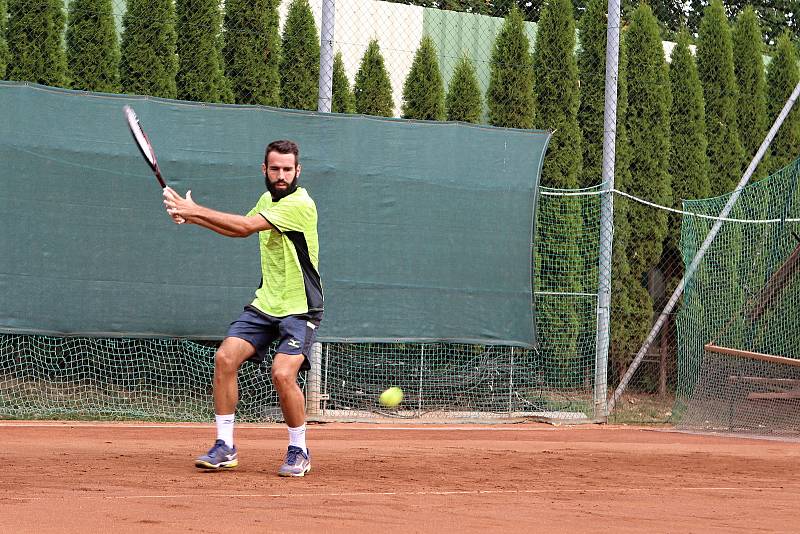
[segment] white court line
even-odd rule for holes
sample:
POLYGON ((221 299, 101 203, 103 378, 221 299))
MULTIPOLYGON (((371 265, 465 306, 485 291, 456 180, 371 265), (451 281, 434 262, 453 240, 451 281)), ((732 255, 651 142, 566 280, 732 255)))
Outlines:
MULTIPOLYGON (((377 496, 443 496, 476 495, 574 494, 621 493, 657 493, 659 488, 649 487, 619 488, 550 488, 519 490, 445 490, 385 492, 381 491, 369 492, 286 493, 220 493, 156 495, 118 495, 114 496, 90 495, 85 496, 72 494, 63 496, 39 497, 0 497, 2 499, 21 501, 35 500, 76 499, 128 500, 145 499, 156 499, 167 500, 171 499, 246 498, 315 498, 377 496)), ((792 489, 785 486, 765 487, 747 487, 710 486, 706 487, 667 487, 663 491, 730 492, 781 491, 792 489)))
MULTIPOLYGON (((443 426, 429 427, 423 422, 421 426, 405 427, 389 426, 379 423, 356 423, 375 425, 370 427, 358 426, 350 427, 348 423, 334 423, 338 426, 331 426, 327 423, 319 425, 312 423, 308 426, 314 430, 340 430, 353 431, 362 430, 367 431, 380 430, 403 431, 531 431, 537 432, 562 430, 575 427, 569 426, 545 426, 538 428, 520 427, 514 424, 498 424, 501 426, 443 426)), ((159 424, 117 423, 67 421, 14 423, 10 421, 0 421, 0 427, 19 428, 71 428, 78 427, 97 428, 174 429, 205 429, 214 428, 214 423, 192 424, 173 424, 167 423, 159 424)), ((286 427, 283 423, 275 423, 268 426, 246 423, 237 423, 236 430, 259 429, 282 429, 286 427)), ((594 424, 586 426, 590 428, 595 428, 594 424)), ((628 427, 634 429, 638 427, 628 427)))

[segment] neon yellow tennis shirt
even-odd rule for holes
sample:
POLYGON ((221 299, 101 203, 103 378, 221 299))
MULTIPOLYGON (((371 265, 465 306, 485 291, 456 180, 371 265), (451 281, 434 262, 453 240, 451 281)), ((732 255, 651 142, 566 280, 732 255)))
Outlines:
POLYGON ((274 202, 269 192, 264 193, 255 206, 247 215, 251 216, 259 214, 276 228, 259 232, 262 279, 261 285, 256 291, 251 305, 269 315, 277 317, 323 311, 323 295, 318 267, 318 242, 316 205, 304 188, 298 187, 294 192, 274 202))

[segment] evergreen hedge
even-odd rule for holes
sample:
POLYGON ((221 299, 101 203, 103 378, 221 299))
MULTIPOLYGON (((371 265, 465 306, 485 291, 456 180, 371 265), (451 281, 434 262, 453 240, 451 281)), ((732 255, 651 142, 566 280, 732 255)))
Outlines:
MULTIPOLYGON (((710 176, 710 163, 708 159, 705 114, 703 92, 695 61, 689 49, 690 36, 684 31, 679 34, 678 39, 671 56, 670 79, 672 94, 671 121, 671 140, 669 166, 669 172, 672 179, 673 206, 680 209, 682 199, 693 199, 706 198, 711 195, 710 176)), ((670 240, 673 250, 678 251, 679 245, 681 216, 673 213, 670 217, 670 240)))
POLYGON ((69 5, 66 36, 66 52, 67 64, 71 77, 71 87, 79 90, 109 92, 118 92, 120 88, 119 67, 120 55, 111 0, 72 0, 69 5))
POLYGON ((127 10, 123 18, 123 30, 121 48, 120 76, 122 92, 126 93, 156 96, 166 98, 176 98, 177 92, 175 80, 178 68, 176 49, 175 11, 171 0, 128 0, 127 10))
POLYGON ((332 102, 331 111, 337 113, 355 113, 355 100, 347 77, 341 52, 337 52, 334 58, 332 88, 332 102))
POLYGON ((474 66, 468 56, 462 55, 455 67, 454 71, 449 83, 445 101, 446 117, 448 121, 459 121, 476 124, 481 121, 483 110, 481 91, 474 66))
MULTIPOLYGON (((534 89, 537 128, 554 131, 548 146, 541 177, 541 185, 562 189, 573 189, 578 187, 582 161, 581 132, 578 124, 579 86, 576 60, 573 52, 575 48, 575 26, 571 0, 551 0, 542 10, 533 57, 534 89)), ((536 265, 537 271, 536 283, 539 291, 557 291, 575 294, 596 286, 597 278, 589 280, 578 244, 582 231, 582 198, 559 198, 540 205, 540 220, 550 221, 538 228, 536 265)), ((551 296, 537 300, 537 317, 542 354, 551 359, 557 372, 557 386, 577 386, 585 379, 579 371, 580 361, 587 353, 583 346, 593 341, 581 335, 593 331, 591 325, 596 323, 596 316, 579 307, 572 298, 555 298, 551 296)))
POLYGON ((391 84, 377 40, 371 40, 362 58, 361 64, 356 76, 354 86, 354 92, 356 111, 361 114, 389 117, 393 116, 394 104, 391 84))
POLYGON ((445 99, 444 84, 439 67, 435 45, 431 37, 426 35, 422 39, 404 84, 402 114, 403 118, 426 120, 445 120, 445 99))
POLYGON ((736 107, 738 102, 739 95, 734 72, 731 32, 721 0, 712 0, 711 4, 706 8, 701 22, 696 53, 698 72, 703 86, 708 142, 708 152, 711 168, 711 191, 713 195, 728 193, 734 189, 741 177, 745 156, 739 133, 736 107))
MULTIPOLYGON (((748 6, 738 16, 732 33, 734 69, 739 91, 739 96, 736 108, 742 143, 745 153, 745 164, 749 164, 766 136, 769 126, 767 122, 766 89, 765 72, 763 58, 764 49, 762 32, 755 12, 752 6, 748 6)), ((767 176, 768 158, 765 154, 752 179, 759 179, 767 176)))
POLYGON ((522 128, 533 128, 535 116, 535 107, 533 91, 533 80, 532 59, 529 48, 529 41, 524 31, 523 18, 519 9, 515 6, 506 18, 502 27, 495 40, 492 56, 490 81, 487 93, 488 119, 490 124, 496 126, 522 128))
POLYGON ((542 10, 537 32, 537 41, 533 57, 534 88, 536 116, 535 125, 539 128, 555 131, 548 146, 541 179, 542 184, 549 187, 566 188, 577 188, 582 164, 581 133, 577 118, 579 103, 579 85, 576 60, 573 52, 575 48, 575 24, 572 14, 572 4, 570 0, 551 0, 542 10))
MULTIPOLYGON (((669 166, 669 172, 672 180, 673 200, 673 208, 682 209, 682 199, 708 198, 711 194, 710 181, 710 164, 708 160, 704 102, 702 88, 694 58, 689 49, 690 37, 684 30, 679 35, 671 56, 670 73, 670 81, 672 93, 671 124, 671 140, 669 166)), ((668 217, 669 234, 664 246, 661 264, 666 281, 666 293, 671 295, 684 273, 683 264, 679 259, 681 255, 680 241, 682 218, 680 214, 671 213, 668 217)), ((666 330, 662 335, 668 335, 666 330)))
MULTIPOLYGON (((671 201, 671 186, 668 171, 670 144, 670 117, 671 99, 668 72, 657 22, 649 5, 641 4, 632 14, 629 28, 626 34, 626 42, 628 57, 628 103, 626 117, 630 146, 630 181, 626 192, 661 205, 669 205, 671 201)), ((653 313, 653 301, 644 284, 650 270, 657 265, 661 257, 663 242, 667 234, 667 215, 663 210, 656 210, 638 203, 628 202, 627 213, 631 230, 626 253, 631 279, 630 287, 626 289, 631 316, 630 335, 632 339, 643 340, 649 328, 653 313)))
POLYGON ((6 38, 7 11, 6 0, 0 0, 0 79, 5 78, 7 64, 8 62, 8 48, 6 38))
POLYGON ((233 95, 227 80, 224 75, 224 65, 222 55, 222 16, 218 3, 214 0, 176 0, 177 34, 177 49, 179 64, 176 79, 177 95, 179 99, 204 102, 218 102, 233 103, 233 95))
MULTIPOLYGON (((583 139, 589 141, 582 144, 582 171, 578 183, 579 187, 590 187, 602 182, 602 169, 603 141, 605 133, 604 121, 605 105, 605 72, 606 66, 607 0, 592 0, 587 7, 587 11, 579 22, 580 47, 577 53, 577 64, 580 82, 580 99, 578 119, 583 139)), ((620 100, 618 95, 618 106, 620 100)))
POLYGON ((280 61, 280 38, 278 30, 278 0, 227 0, 225 6, 225 14, 223 23, 225 38, 223 53, 225 64, 225 76, 229 80, 236 104, 259 104, 273 106, 281 106, 279 69, 280 61))
POLYGON ((293 0, 290 5, 283 32, 280 64, 281 96, 282 106, 289 109, 317 110, 319 89, 320 41, 316 28, 313 15, 308 0, 293 0))
MULTIPOLYGON (((776 51, 767 68, 767 76, 768 112, 770 125, 776 119, 800 79, 800 71, 798 71, 798 52, 791 40, 791 35, 788 31, 779 37, 776 51)), ((797 158, 800 151, 800 105, 796 104, 793 108, 778 131, 771 145, 769 168, 772 172, 779 170, 797 158)))
POLYGON ((66 19, 62 0, 10 0, 8 7, 8 17, 6 35, 9 58, 6 70, 6 78, 10 80, 28 81, 53 86, 66 86, 67 80, 66 56, 62 41, 66 19))

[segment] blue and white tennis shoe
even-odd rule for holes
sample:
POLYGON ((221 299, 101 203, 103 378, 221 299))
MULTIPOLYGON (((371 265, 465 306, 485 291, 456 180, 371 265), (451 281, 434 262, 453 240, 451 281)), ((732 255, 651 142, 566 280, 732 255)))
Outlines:
POLYGON ((278 472, 279 476, 290 477, 301 477, 310 471, 311 467, 310 456, 310 452, 306 453, 300 447, 289 445, 285 460, 278 472))
POLYGON ((238 466, 238 457, 236 447, 229 447, 225 444, 224 440, 218 439, 208 453, 197 458, 195 462, 195 466, 202 469, 220 470, 225 469, 232 469, 238 466))

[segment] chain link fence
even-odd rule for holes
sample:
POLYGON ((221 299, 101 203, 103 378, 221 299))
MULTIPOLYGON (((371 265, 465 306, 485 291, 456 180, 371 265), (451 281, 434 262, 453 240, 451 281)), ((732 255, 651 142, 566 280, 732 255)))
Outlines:
MULTIPOLYGON (((427 346, 429 353, 462 360, 443 388, 441 398, 449 398, 466 383, 480 395, 453 403, 452 410, 500 412, 557 411, 582 413, 588 421, 605 418, 605 399, 619 383, 682 276, 684 263, 679 251, 681 218, 658 207, 678 207, 683 198, 700 198, 731 190, 757 145, 746 136, 761 138, 783 99, 778 68, 764 71, 762 35, 749 29, 750 19, 728 21, 718 2, 706 9, 697 34, 663 43, 656 16, 645 4, 627 13, 623 22, 602 0, 594 0, 576 10, 572 3, 556 0, 524 10, 507 3, 456 3, 432 6, 365 0, 226 0, 70 0, 8 0, 0 4, 0 63, 0 77, 88 91, 140 94, 213 103, 249 104, 427 120, 445 120, 555 131, 544 166, 533 262, 540 347, 515 356, 530 381, 521 396, 510 378, 512 355, 508 348, 427 346), (745 134, 734 126, 749 106, 734 100, 738 93, 763 104, 753 113, 765 119, 745 134), (609 29, 617 49, 606 50, 609 29), (655 204, 645 205, 617 190, 655 204)), ((670 422, 677 375, 676 307, 640 359, 626 390, 610 415, 610 421, 670 422)), ((355 367, 336 368, 341 361, 355 362, 354 354, 370 354, 426 372, 423 346, 358 347, 335 344, 322 351, 322 409, 362 412, 392 373, 365 385, 351 382, 355 367), (337 380, 345 389, 331 389, 337 380)), ((414 396, 418 413, 443 407, 414 396)), ((780 157, 767 169, 778 169, 780 157)))

